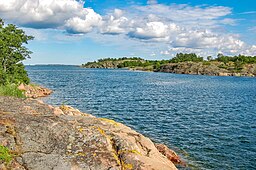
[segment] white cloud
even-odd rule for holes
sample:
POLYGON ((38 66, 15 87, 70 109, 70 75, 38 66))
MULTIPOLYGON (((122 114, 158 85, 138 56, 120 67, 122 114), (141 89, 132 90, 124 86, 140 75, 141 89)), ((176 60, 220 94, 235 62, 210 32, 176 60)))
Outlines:
POLYGON ((147 4, 152 5, 153 4, 157 4, 158 3, 157 0, 148 0, 147 3, 147 4))
POLYGON ((91 9, 85 8, 83 12, 86 14, 82 17, 74 17, 70 19, 67 20, 65 26, 68 32, 73 33, 87 33, 91 31, 92 31, 93 27, 99 26, 102 19, 102 18, 99 14, 95 13, 93 9, 91 9))
MULTIPOLYGON (((193 52, 206 55, 212 53, 222 52, 228 54, 240 54, 255 55, 255 45, 249 45, 240 40, 239 36, 233 35, 226 32, 219 32, 227 25, 232 26, 236 24, 236 20, 228 17, 232 14, 232 9, 228 7, 218 6, 193 6, 184 4, 180 5, 173 4, 169 5, 160 4, 155 0, 148 0, 146 6, 131 6, 127 8, 110 10, 106 15, 100 15, 90 8, 84 8, 84 1, 68 0, 0 0, 0 16, 9 22, 13 22, 21 26, 31 28, 51 28, 65 30, 72 34, 88 34, 105 36, 105 38, 111 38, 107 34, 115 35, 117 39, 121 37, 123 41, 143 43, 145 48, 145 43, 154 43, 156 48, 165 46, 168 50, 163 50, 160 54, 167 55, 176 52, 193 52)), ((34 32, 41 40, 43 36, 38 32, 34 32)), ((254 26, 249 30, 255 31, 254 26)))
POLYGON ((170 55, 170 51, 168 50, 163 50, 165 51, 161 51, 160 54, 163 55, 170 55))
POLYGON ((128 18, 124 17, 123 15, 123 11, 119 9, 115 9, 113 13, 108 16, 105 17, 100 27, 100 32, 104 34, 119 34, 124 33, 126 32, 127 24, 129 24, 128 18))
POLYGON ((220 38, 217 34, 215 34, 208 30, 201 31, 195 30, 197 31, 191 30, 187 30, 183 32, 175 37, 175 38, 171 43, 173 47, 180 47, 199 48, 210 48, 215 46, 219 44, 220 38))
POLYGON ((175 56, 177 52, 178 53, 195 53, 202 56, 205 56, 205 54, 203 50, 202 49, 198 49, 183 47, 170 47, 168 50, 164 51, 161 52, 162 55, 166 55, 175 56))
POLYGON ((196 21, 200 22, 201 21, 220 19, 220 17, 226 16, 230 14, 231 14, 231 8, 227 7, 219 6, 211 6, 207 7, 195 6, 195 7, 183 4, 184 5, 174 5, 176 4, 171 5, 155 4, 157 5, 140 6, 136 6, 135 9, 140 12, 144 14, 142 15, 155 14, 164 19, 175 22, 176 21, 181 22, 192 21, 196 21))
POLYGON ((81 17, 87 14, 83 7, 83 3, 75 0, 7 0, 9 1, 4 0, 0 0, 0 14, 3 19, 9 20, 18 24, 30 27, 39 28, 52 28, 64 25, 65 20, 75 17, 81 17))
MULTIPOLYGON (((186 33, 183 33, 177 36, 174 41, 171 42, 171 47, 167 51, 171 54, 179 52, 188 53, 195 53, 203 56, 212 55, 216 56, 216 54, 221 52, 222 53, 228 55, 236 55, 240 54, 249 55, 256 55, 255 46, 251 46, 242 41, 238 39, 239 37, 235 35, 227 34, 229 35, 219 34, 213 33, 209 31, 190 31, 186 33)), ((162 54, 166 54, 166 52, 162 52, 162 54)))
POLYGON ((150 39, 168 39, 168 26, 161 22, 149 22, 147 23, 141 27, 138 27, 134 28, 134 31, 131 31, 129 34, 130 37, 134 37, 135 38, 147 40, 150 39))

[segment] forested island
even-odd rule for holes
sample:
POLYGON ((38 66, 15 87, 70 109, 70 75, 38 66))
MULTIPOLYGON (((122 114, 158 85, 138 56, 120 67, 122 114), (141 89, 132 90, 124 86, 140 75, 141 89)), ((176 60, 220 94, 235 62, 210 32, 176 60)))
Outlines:
POLYGON ((175 57, 168 60, 147 60, 137 57, 129 58, 125 57, 121 58, 111 58, 99 59, 98 61, 90 62, 83 64, 82 63, 82 67, 87 68, 127 68, 133 70, 149 71, 160 72, 164 72, 182 74, 212 75, 213 76, 248 76, 252 77, 256 76, 256 56, 247 56, 243 55, 233 56, 226 56, 222 54, 218 54, 216 58, 208 56, 206 61, 204 58, 193 53, 186 54, 178 53, 175 57))

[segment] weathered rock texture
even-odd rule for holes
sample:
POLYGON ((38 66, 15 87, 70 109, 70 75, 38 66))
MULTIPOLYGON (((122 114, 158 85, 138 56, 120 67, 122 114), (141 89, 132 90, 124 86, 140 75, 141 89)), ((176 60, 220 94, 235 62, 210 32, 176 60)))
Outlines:
POLYGON ((34 98, 43 97, 50 95, 52 92, 52 90, 36 85, 28 85, 22 84, 17 88, 19 89, 23 91, 24 91, 26 97, 30 98, 34 98))
POLYGON ((175 164, 180 165, 184 167, 186 167, 187 166, 185 162, 183 161, 182 160, 173 150, 169 149, 166 145, 162 144, 155 144, 155 145, 159 152, 163 154, 165 156, 171 161, 175 164))
POLYGON ((39 170, 80 170, 84 169, 93 170, 121 170, 132 169, 151 170, 149 169, 169 170, 176 169, 173 163, 165 156, 159 152, 151 140, 136 132, 128 127, 109 119, 97 118, 91 115, 79 112, 78 110, 68 106, 53 107, 33 99, 20 99, 9 97, 0 97, 0 144, 9 148, 13 156, 12 162, 8 165, 0 160, 0 169, 39 170))
POLYGON ((221 62, 209 62, 207 63, 201 62, 195 63, 197 62, 182 62, 180 63, 171 63, 163 65, 157 70, 155 71, 162 72, 172 73, 183 74, 187 74, 202 75, 221 76, 246 76, 255 77, 256 75, 256 64, 245 64, 239 71, 235 69, 233 63, 228 63, 225 65, 221 62))

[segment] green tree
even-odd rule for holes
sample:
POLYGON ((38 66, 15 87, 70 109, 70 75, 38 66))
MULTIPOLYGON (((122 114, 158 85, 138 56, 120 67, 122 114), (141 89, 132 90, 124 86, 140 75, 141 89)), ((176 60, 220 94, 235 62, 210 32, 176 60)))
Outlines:
POLYGON ((24 83, 28 84, 29 83, 29 79, 25 70, 25 68, 22 62, 24 59, 31 57, 29 56, 32 52, 27 49, 27 48, 23 45, 28 43, 28 41, 33 39, 33 37, 31 36, 27 36, 23 30, 18 28, 14 25, 13 24, 5 25, 2 19, 0 19, 0 84, 16 83, 16 84, 20 83, 24 83))
POLYGON ((207 60, 210 61, 212 60, 212 56, 207 56, 207 60))
POLYGON ((197 62, 201 62, 203 61, 203 57, 198 56, 194 53, 185 54, 181 53, 177 53, 175 57, 170 60, 171 63, 188 62, 186 61, 197 62))
POLYGON ((157 61, 153 67, 155 70, 159 70, 161 66, 160 61, 157 61))

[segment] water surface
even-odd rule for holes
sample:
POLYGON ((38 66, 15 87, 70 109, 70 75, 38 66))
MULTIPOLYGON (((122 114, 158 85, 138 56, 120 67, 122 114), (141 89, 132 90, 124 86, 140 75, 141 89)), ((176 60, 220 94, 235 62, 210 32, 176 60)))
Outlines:
POLYGON ((156 142, 163 143, 176 150, 188 163, 192 165, 191 168, 202 169, 256 169, 256 78, 240 77, 223 77, 188 75, 182 75, 166 73, 140 72, 136 72, 125 70, 85 69, 74 66, 27 66, 26 68, 32 81, 54 90, 53 94, 45 99, 47 103, 55 105, 67 104, 75 107, 86 113, 90 113, 97 116, 109 118, 123 123, 133 128, 156 142))

